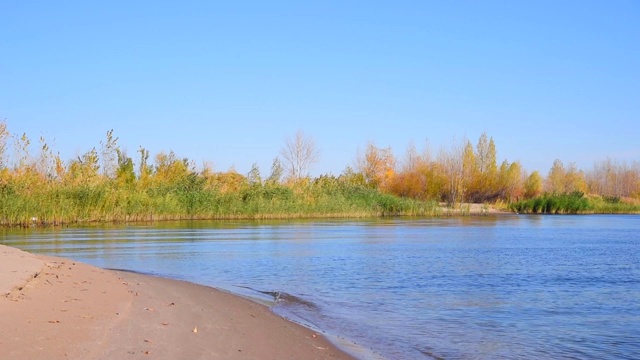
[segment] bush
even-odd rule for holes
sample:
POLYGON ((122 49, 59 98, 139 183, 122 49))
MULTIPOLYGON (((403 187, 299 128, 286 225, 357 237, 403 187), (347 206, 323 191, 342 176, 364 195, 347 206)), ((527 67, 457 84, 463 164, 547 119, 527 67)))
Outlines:
POLYGON ((510 209, 518 213, 535 213, 558 214, 574 214, 587 212, 593 209, 592 205, 582 192, 574 192, 567 194, 545 194, 539 197, 532 199, 517 202, 510 205, 510 209))

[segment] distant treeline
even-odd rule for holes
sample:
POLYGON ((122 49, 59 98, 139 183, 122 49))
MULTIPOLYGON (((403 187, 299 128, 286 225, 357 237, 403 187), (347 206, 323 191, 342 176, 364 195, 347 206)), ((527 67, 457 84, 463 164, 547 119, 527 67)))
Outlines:
MULTIPOLYGON (((101 221, 135 221, 185 219, 202 219, 336 217, 380 216, 389 215, 437 215, 441 213, 438 202, 454 207, 462 203, 491 203, 506 206, 533 199, 568 194, 585 193, 590 205, 578 212, 594 211, 594 204, 613 206, 610 212, 635 212, 639 210, 640 196, 640 165, 636 163, 630 165, 609 160, 596 164, 592 170, 584 172, 572 164, 566 167, 557 159, 545 179, 536 171, 528 174, 518 162, 503 161, 498 165, 494 140, 485 134, 481 135, 475 147, 469 141, 440 150, 435 157, 427 150, 418 152, 412 144, 402 160, 397 160, 391 148, 380 148, 371 142, 339 176, 325 175, 313 178, 305 175, 320 153, 312 139, 299 132, 291 139, 287 139, 279 157, 275 158, 267 176, 263 176, 255 163, 249 173, 241 174, 233 170, 215 171, 210 167, 197 168, 189 159, 179 158, 172 152, 160 152, 150 159, 149 151, 141 147, 134 159, 119 147, 117 139, 110 130, 99 145, 74 159, 64 160, 40 137, 37 152, 33 154, 31 141, 26 134, 19 136, 9 133, 5 122, 0 121, 0 225, 56 224, 101 221)), ((540 212, 521 207, 520 212, 540 212)))
POLYGON ((381 190, 398 196, 426 200, 436 200, 450 204, 463 203, 477 203, 508 204, 533 199, 561 198, 571 194, 580 194, 592 205, 577 212, 640 212, 640 162, 629 164, 609 159, 596 163, 590 171, 579 170, 573 162, 566 166, 556 159, 545 178, 538 171, 526 172, 518 161, 510 162, 505 160, 498 164, 496 157, 496 146, 492 138, 483 133, 475 146, 468 140, 441 150, 434 156, 426 149, 419 153, 413 145, 409 146, 406 155, 398 162, 390 148, 380 148, 372 143, 368 144, 365 152, 357 157, 355 172, 363 177, 363 182, 381 190))

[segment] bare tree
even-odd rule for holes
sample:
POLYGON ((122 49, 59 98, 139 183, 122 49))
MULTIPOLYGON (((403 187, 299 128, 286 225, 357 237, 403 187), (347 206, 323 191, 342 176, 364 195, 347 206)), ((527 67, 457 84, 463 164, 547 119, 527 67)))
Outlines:
POLYGON ((11 135, 7 128, 6 121, 4 120, 0 120, 0 170, 7 167, 6 158, 5 158, 7 151, 8 140, 11 138, 11 135))
POLYGON ((630 165, 625 162, 621 162, 608 158, 605 160, 596 162, 593 167, 586 175, 590 191, 608 197, 626 197, 633 196, 634 193, 640 193, 640 163, 635 162, 630 165))
POLYGON ((414 171, 417 167, 421 159, 413 140, 410 140, 409 144, 407 147, 403 163, 402 170, 405 172, 409 172, 414 171))
POLYGON ((462 196, 465 191, 463 181, 463 159, 464 153, 463 146, 458 143, 454 143, 450 149, 442 148, 438 156, 438 161, 441 165, 447 181, 445 188, 444 198, 449 206, 453 206, 458 202, 462 202, 462 196))
POLYGON ((302 130, 298 130, 293 138, 287 137, 285 139, 285 143, 280 152, 285 164, 284 164, 289 178, 294 180, 302 177, 307 176, 307 172, 311 166, 318 162, 319 158, 319 151, 313 138, 305 135, 302 130))
POLYGON ((106 133, 106 141, 101 141, 100 144, 101 148, 100 151, 102 166, 103 175, 109 178, 115 178, 117 173, 118 165, 118 147, 117 143, 119 138, 113 136, 113 128, 106 133))

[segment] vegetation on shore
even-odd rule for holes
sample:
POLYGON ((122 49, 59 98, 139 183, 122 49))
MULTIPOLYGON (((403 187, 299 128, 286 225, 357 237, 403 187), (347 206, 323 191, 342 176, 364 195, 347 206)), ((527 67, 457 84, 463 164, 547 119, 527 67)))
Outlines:
MULTIPOLYGON (((2 161, 0 169, 0 226, 21 226, 94 222, 122 222, 190 219, 256 219, 334 217, 358 217, 404 215, 436 215, 439 210, 435 202, 394 196, 367 185, 358 174, 350 172, 337 176, 322 176, 312 179, 308 177, 286 176, 287 167, 275 159, 269 176, 263 179, 256 165, 246 176, 233 171, 215 172, 208 167, 198 171, 189 159, 180 159, 173 152, 157 154, 151 165, 148 151, 143 148, 139 150, 138 169, 134 168, 134 161, 117 146, 117 139, 110 130, 99 150, 94 149, 66 163, 53 153, 42 139, 40 154, 34 158, 28 153, 29 139, 24 135, 16 140, 14 152, 15 163, 11 168, 2 161)), ((9 135, 4 128, 0 128, 0 140, 4 150, 9 135)), ((296 163, 295 171, 305 171, 301 160, 291 156, 296 163)))
POLYGON ((437 208, 435 202, 421 201, 393 196, 358 184, 352 184, 340 177, 325 177, 286 185, 269 182, 250 183, 240 175, 235 173, 213 174, 187 173, 167 183, 123 184, 116 180, 103 179, 93 184, 68 185, 43 182, 28 190, 19 186, 14 182, 0 187, 0 218, 3 225, 55 224, 89 222, 119 222, 194 219, 256 219, 334 217, 358 217, 400 215, 436 215, 437 208))
POLYGON ((510 204, 510 208, 517 213, 535 213, 558 214, 574 214, 591 210, 592 206, 588 200, 584 196, 584 194, 577 191, 569 194, 547 194, 531 199, 520 201, 510 204))
POLYGON ((177 157, 173 152, 156 154, 151 161, 149 151, 141 147, 135 160, 119 147, 117 138, 109 131, 104 142, 75 159, 65 161, 49 147, 44 138, 40 138, 39 151, 33 155, 31 142, 27 135, 17 136, 9 133, 5 122, 0 121, 0 225, 11 226, 20 225, 194 219, 246 219, 385 216, 396 215, 428 216, 456 214, 468 215, 462 203, 481 203, 485 214, 489 203, 506 204, 510 210, 521 213, 638 213, 640 208, 640 163, 629 165, 609 160, 597 164, 592 171, 584 173, 571 164, 566 168, 558 159, 545 179, 536 171, 528 174, 518 162, 503 161, 498 167, 494 140, 483 133, 475 147, 469 141, 443 149, 435 157, 426 149, 420 153, 411 144, 403 161, 398 161, 390 148, 380 148, 371 142, 339 176, 325 175, 314 178, 305 175, 320 153, 311 139, 300 132, 286 142, 280 156, 274 159, 269 175, 263 177, 257 164, 245 175, 232 169, 217 172, 207 165, 198 169, 192 161, 177 157), (446 204, 444 211, 438 203, 446 204))
POLYGON ((581 192, 576 191, 572 193, 554 194, 547 194, 534 198, 511 203, 508 208, 516 213, 531 214, 604 214, 635 213, 640 213, 640 205, 627 202, 623 202, 618 198, 587 197, 581 192))

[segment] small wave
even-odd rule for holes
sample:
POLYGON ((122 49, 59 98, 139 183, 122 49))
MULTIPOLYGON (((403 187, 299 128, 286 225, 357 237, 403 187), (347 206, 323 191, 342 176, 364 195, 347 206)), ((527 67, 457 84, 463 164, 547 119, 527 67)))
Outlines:
POLYGON ((435 360, 445 360, 444 358, 439 356, 434 353, 432 349, 428 348, 422 348, 424 349, 416 348, 419 352, 435 360))
POLYGON ((305 307, 311 310, 317 310, 318 306, 314 303, 310 301, 288 293, 279 291, 264 291, 261 293, 272 296, 277 304, 296 305, 300 305, 305 307))
POLYGON ((160 276, 150 272, 140 271, 128 269, 120 268, 113 268, 107 267, 104 269, 111 271, 122 272, 135 274, 151 276, 160 276))
POLYGON ((246 289, 272 297, 276 304, 291 305, 295 306, 300 305, 305 307, 310 310, 314 311, 319 309, 318 305, 317 305, 311 301, 302 298, 285 292, 279 291, 266 291, 258 290, 247 286, 237 285, 235 286, 246 289))

